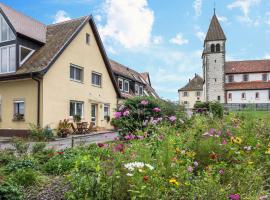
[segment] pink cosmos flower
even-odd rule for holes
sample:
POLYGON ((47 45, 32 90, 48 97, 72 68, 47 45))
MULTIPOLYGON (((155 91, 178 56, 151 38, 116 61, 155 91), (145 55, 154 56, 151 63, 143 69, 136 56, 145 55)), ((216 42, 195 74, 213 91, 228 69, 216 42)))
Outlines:
POLYGON ((157 113, 161 111, 161 109, 157 107, 156 107, 152 110, 157 113))
POLYGON ((169 117, 169 119, 171 122, 175 122, 177 118, 175 117, 177 116, 173 116, 169 117))
POLYGON ((222 168, 220 171, 219 169, 219 174, 222 175, 224 175, 225 172, 222 168))
POLYGON ((123 116, 128 116, 130 113, 129 109, 128 111, 127 109, 123 114, 123 116))
POLYGON ((262 196, 258 199, 261 200, 267 200, 269 196, 267 195, 263 195, 265 196, 262 196))
POLYGON ((238 194, 230 194, 229 197, 231 200, 240 200, 240 195, 238 194))
POLYGON ((132 134, 128 134, 130 135, 126 135, 124 138, 127 140, 132 140, 136 138, 136 136, 132 134))
POLYGON ((222 140, 222 145, 226 145, 227 144, 227 140, 225 139, 222 140))
POLYGON ((193 171, 193 167, 192 166, 188 166, 187 171, 188 169, 188 172, 192 173, 193 171))
POLYGON ((118 119, 122 116, 122 113, 120 112, 115 112, 114 115, 115 118, 118 119))
POLYGON ((146 100, 142 100, 141 103, 141 104, 145 106, 149 104, 150 103, 146 100))

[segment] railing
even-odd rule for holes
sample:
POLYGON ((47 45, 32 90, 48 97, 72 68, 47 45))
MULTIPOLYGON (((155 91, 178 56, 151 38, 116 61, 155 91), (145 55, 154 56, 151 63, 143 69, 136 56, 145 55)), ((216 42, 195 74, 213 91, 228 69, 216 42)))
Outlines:
POLYGON ((229 111, 243 111, 247 110, 264 111, 270 111, 270 103, 262 103, 254 104, 256 103, 250 104, 252 103, 248 104, 240 104, 234 103, 230 103, 228 104, 224 104, 224 108, 229 111))

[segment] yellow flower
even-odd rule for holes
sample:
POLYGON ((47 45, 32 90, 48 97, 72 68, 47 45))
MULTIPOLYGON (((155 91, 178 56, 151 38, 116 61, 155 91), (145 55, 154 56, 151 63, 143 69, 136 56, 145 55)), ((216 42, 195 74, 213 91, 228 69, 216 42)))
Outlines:
POLYGON ((232 143, 241 144, 242 143, 242 139, 239 137, 231 137, 231 141, 232 143))
POLYGON ((267 151, 265 153, 269 155, 270 155, 270 146, 267 151))
POLYGON ((251 165, 255 162, 249 161, 248 160, 248 164, 251 165))
POLYGON ((169 184, 170 183, 174 185, 179 186, 179 182, 174 178, 172 178, 169 180, 169 184))
POLYGON ((186 151, 186 155, 191 158, 195 157, 196 153, 192 151, 188 151, 187 153, 186 151))
POLYGON ((181 151, 177 146, 176 151, 176 153, 180 153, 181 151))

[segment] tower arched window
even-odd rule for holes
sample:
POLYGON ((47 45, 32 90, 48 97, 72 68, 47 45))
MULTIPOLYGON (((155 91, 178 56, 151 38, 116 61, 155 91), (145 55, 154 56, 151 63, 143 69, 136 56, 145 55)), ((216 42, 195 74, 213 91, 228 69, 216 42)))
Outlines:
POLYGON ((221 48, 220 44, 217 44, 216 47, 216 52, 220 52, 220 46, 221 48))
POLYGON ((211 44, 211 52, 215 52, 215 45, 213 44, 211 44))

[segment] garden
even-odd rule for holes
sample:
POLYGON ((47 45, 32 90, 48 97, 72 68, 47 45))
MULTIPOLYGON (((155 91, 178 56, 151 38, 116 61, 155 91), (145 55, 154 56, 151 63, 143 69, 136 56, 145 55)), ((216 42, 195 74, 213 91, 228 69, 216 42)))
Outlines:
POLYGON ((113 142, 93 144, 87 147, 83 146, 62 151, 57 151, 53 149, 45 149, 44 143, 38 143, 30 150, 26 143, 18 139, 13 141, 14 150, 7 150, 0 152, 0 200, 6 200, 35 199, 100 200, 112 199, 119 200, 137 199, 218 200, 228 199, 233 200, 266 200, 270 198, 270 118, 266 117, 259 118, 251 113, 226 113, 220 104, 215 102, 211 103, 207 111, 196 113, 189 118, 179 107, 174 104, 149 98, 136 98, 126 101, 115 113, 115 117, 111 122, 114 127, 119 130, 119 135, 113 142))

